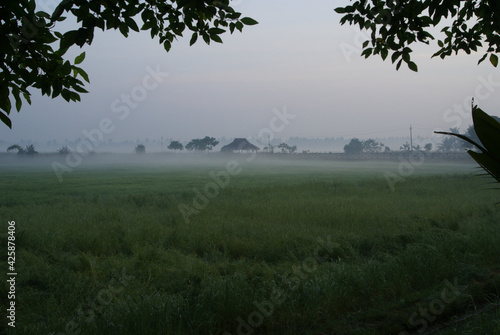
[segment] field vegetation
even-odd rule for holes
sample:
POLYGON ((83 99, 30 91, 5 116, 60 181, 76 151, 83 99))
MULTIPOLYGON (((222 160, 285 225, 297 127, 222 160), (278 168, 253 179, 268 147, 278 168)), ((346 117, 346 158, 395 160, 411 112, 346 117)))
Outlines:
MULTIPOLYGON (((278 161, 238 156, 215 160, 176 162, 157 157, 154 162, 144 163, 146 155, 134 156, 135 162, 108 160, 101 164, 91 164, 93 157, 58 181, 49 165, 1 165, 0 181, 1 247, 6 256, 7 221, 16 221, 17 334, 413 334, 421 334, 435 330, 437 334, 499 334, 500 230, 499 192, 490 190, 490 179, 479 177, 473 163, 424 163, 390 187, 385 176, 388 171, 398 175, 399 162, 278 161), (190 208, 188 219, 181 208, 190 208)), ((3 280, 0 297, 7 297, 8 284, 3 280)), ((7 269, 7 262, 3 256, 0 268, 7 269)))

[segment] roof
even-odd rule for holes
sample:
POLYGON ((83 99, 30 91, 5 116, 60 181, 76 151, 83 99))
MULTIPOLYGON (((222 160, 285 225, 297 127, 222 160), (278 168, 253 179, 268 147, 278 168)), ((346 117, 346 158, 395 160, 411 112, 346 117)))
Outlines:
POLYGON ((246 151, 257 151, 261 149, 252 144, 245 138, 235 138, 233 142, 227 145, 222 147, 221 150, 223 152, 246 151))

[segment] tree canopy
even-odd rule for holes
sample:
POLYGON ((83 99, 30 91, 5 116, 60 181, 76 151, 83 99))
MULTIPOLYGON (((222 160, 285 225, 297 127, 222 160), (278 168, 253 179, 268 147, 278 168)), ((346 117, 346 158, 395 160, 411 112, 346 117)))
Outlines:
POLYGON ((221 43, 221 35, 227 31, 232 33, 236 30, 242 31, 244 25, 254 25, 256 21, 247 17, 243 17, 230 6, 230 0, 120 0, 116 1, 96 0, 62 0, 51 14, 37 9, 36 0, 19 0, 17 1, 0 1, 0 120, 9 127, 13 127, 9 117, 13 101, 18 112, 21 108, 23 99, 31 104, 29 88, 39 90, 42 94, 54 98, 60 96, 67 101, 80 101, 80 93, 86 93, 84 81, 89 82, 88 74, 78 65, 85 59, 85 53, 80 54, 72 61, 65 59, 66 52, 73 46, 83 47, 92 43, 96 29, 107 30, 119 30, 126 38, 130 31, 149 31, 152 38, 157 38, 168 52, 171 48, 173 41, 187 32, 191 34, 190 45, 194 44, 200 36, 208 45, 211 41, 221 43), (78 29, 63 32, 58 30, 57 24, 66 19, 69 15, 73 15, 78 23, 78 29))
POLYGON ((189 151, 193 151, 191 150, 200 151, 209 151, 213 149, 216 146, 220 143, 213 137, 206 136, 202 139, 193 139, 184 147, 189 151))
POLYGON ((173 150, 180 150, 182 151, 184 147, 183 144, 178 141, 171 141, 171 142, 167 147, 168 149, 173 150))
MULTIPOLYGON (((35 0, 20 0, 16 1, 0 1, 0 119, 6 126, 13 127, 9 117, 13 102, 18 112, 24 100, 31 104, 29 89, 35 89, 52 98, 60 96, 67 101, 80 101, 80 93, 85 93, 85 83, 91 79, 79 65, 85 60, 84 52, 71 61, 64 56, 72 46, 91 45, 96 29, 107 30, 119 30, 126 38, 131 31, 149 31, 152 38, 157 38, 168 52, 174 40, 186 33, 190 33, 190 45, 194 44, 200 37, 207 43, 222 42, 221 35, 227 32, 242 31, 244 25, 254 25, 256 21, 237 12, 230 5, 230 0, 62 0, 51 14, 37 8, 35 0), (75 17, 78 24, 77 30, 58 31, 58 23, 65 20, 69 15, 75 17)), ((444 58, 460 51, 468 53, 479 51, 484 52, 479 63, 487 58, 496 68, 500 49, 500 1, 494 0, 461 1, 454 0, 358 0, 347 6, 335 8, 336 12, 342 14, 341 23, 355 25, 372 32, 370 39, 364 42, 362 56, 380 55, 384 61, 390 55, 398 70, 404 61, 411 70, 418 71, 417 65, 411 58, 413 43, 429 43, 434 40, 433 29, 442 26, 443 38, 438 40, 438 49, 433 55, 444 58), (447 19, 453 19, 451 24, 444 23, 447 19)))
POLYGON ((379 55, 385 60, 390 54, 392 62, 396 64, 398 70, 404 61, 412 71, 418 71, 417 64, 411 60, 411 45, 418 42, 427 44, 435 38, 431 32, 434 27, 442 27, 443 38, 437 41, 439 49, 432 55, 444 58, 460 51, 468 53, 475 52, 484 47, 484 54, 479 61, 479 64, 488 57, 493 66, 498 66, 498 54, 500 50, 500 2, 496 0, 461 1, 447 0, 358 0, 345 7, 335 8, 336 12, 342 14, 341 24, 359 25, 360 29, 365 29, 371 32, 370 39, 364 42, 362 54, 367 58, 372 55, 379 55), (453 19, 451 25, 442 22, 447 19, 453 19))
POLYGON ((353 138, 349 143, 344 146, 344 152, 347 154, 360 154, 365 152, 368 153, 381 152, 385 145, 374 140, 375 139, 360 140, 357 138, 353 138))

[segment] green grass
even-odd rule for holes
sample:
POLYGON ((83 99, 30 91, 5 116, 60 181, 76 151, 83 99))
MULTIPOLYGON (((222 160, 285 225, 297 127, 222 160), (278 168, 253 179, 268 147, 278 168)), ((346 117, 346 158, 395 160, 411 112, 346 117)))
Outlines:
MULTIPOLYGON (((489 180, 475 176, 472 164, 435 164, 426 162, 391 190, 383 174, 388 171, 398 173, 399 162, 331 162, 238 160, 242 172, 229 177, 230 182, 185 222, 178 205, 192 206, 197 193, 212 181, 210 172, 226 171, 227 158, 200 165, 196 162, 141 164, 109 163, 102 167, 88 163, 65 175, 61 184, 47 165, 27 168, 2 166, 0 170, 0 204, 2 253, 6 254, 7 220, 16 220, 17 334, 81 333, 86 334, 288 334, 397 334, 404 330, 418 331, 446 323, 498 299, 500 240, 500 215, 497 205, 499 193, 487 189, 489 180), (447 289, 446 281, 468 287, 453 296, 449 293, 441 311, 442 292, 447 289), (421 310, 431 306, 431 321, 424 326, 425 315, 421 310)), ((473 329, 498 329, 498 313, 490 310, 467 319, 473 329)), ((452 334, 453 327, 468 327, 461 322, 443 329, 441 334, 452 334)), ((0 297, 7 297, 8 285, 3 282, 0 297)), ((2 257, 1 268, 7 269, 7 262, 2 257)))

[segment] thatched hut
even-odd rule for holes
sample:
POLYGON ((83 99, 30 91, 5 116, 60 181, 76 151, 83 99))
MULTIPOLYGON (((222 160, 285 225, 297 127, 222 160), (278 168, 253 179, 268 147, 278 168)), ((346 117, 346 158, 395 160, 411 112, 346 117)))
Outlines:
POLYGON ((233 142, 221 148, 221 152, 230 152, 253 151, 255 152, 261 149, 252 144, 245 138, 235 138, 233 142))

